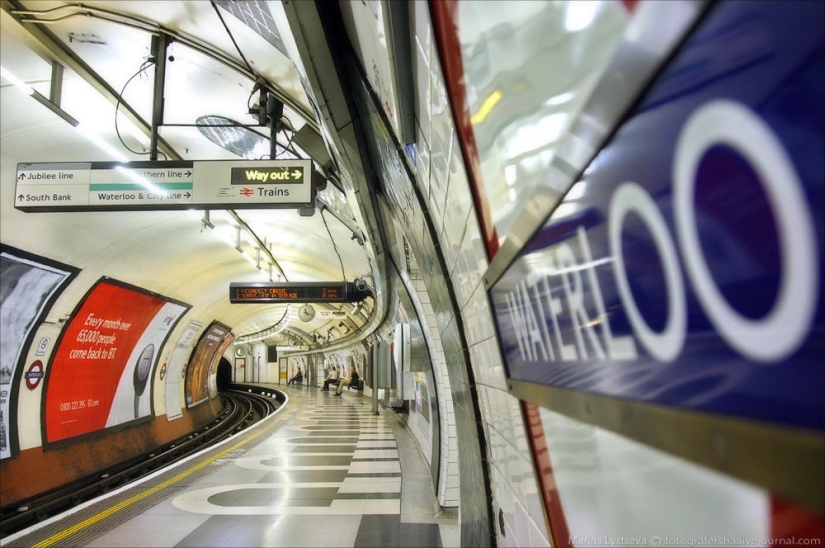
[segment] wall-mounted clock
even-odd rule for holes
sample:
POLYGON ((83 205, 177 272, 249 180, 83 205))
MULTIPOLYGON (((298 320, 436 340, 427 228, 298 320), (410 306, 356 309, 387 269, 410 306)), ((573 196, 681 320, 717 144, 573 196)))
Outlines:
POLYGON ((235 352, 236 356, 241 357, 242 357, 245 355, 245 351, 243 347, 238 346, 237 348, 236 346, 235 352))
POLYGON ((299 319, 304 322, 308 322, 312 320, 315 316, 315 309, 309 304, 305 304, 299 309, 298 313, 299 319))

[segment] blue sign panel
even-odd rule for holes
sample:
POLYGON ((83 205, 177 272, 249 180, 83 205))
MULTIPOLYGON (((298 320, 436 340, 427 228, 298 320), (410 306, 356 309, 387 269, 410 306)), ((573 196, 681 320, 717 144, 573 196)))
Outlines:
POLYGON ((825 42, 825 2, 725 2, 716 4, 545 223, 490 291, 509 378, 556 387, 821 430, 825 427, 825 366, 822 289, 825 194, 825 42))

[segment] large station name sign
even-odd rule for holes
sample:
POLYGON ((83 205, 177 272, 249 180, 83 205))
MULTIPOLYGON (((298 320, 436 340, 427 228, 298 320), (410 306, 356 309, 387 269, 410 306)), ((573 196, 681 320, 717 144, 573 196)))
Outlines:
POLYGON ((273 160, 269 161, 194 161, 138 162, 20 163, 16 170, 15 208, 28 212, 152 210, 224 208, 239 209, 262 208, 299 208, 313 206, 315 195, 312 180, 311 160, 273 160))
POLYGON ((234 282, 230 283, 229 297, 231 303, 306 303, 310 302, 327 303, 359 302, 371 294, 362 282, 343 282, 295 282, 273 283, 248 283, 234 282))
POLYGON ((779 11, 765 3, 723 3, 691 38, 548 219, 490 291, 509 378, 528 383, 812 429, 825 429, 825 376, 823 344, 823 214, 825 210, 822 108, 825 90, 813 73, 823 62, 821 7, 779 11), (727 41, 722 30, 733 21, 759 21, 759 32, 737 34, 745 42, 727 41), (755 35, 766 36, 762 44, 751 40, 755 35))

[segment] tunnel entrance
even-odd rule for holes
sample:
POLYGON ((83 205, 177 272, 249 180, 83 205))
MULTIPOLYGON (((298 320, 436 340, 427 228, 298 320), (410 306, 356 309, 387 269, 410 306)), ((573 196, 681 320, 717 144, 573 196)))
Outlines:
POLYGON ((228 389, 232 381, 232 367, 230 362, 224 357, 222 357, 218 365, 216 378, 217 386, 219 391, 228 389))

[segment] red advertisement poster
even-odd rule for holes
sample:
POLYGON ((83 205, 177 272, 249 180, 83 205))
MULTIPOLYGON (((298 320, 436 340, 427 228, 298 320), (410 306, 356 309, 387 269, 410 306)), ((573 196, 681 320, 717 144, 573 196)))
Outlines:
POLYGON ((88 433, 150 415, 150 392, 145 385, 166 336, 186 309, 183 305, 175 304, 145 293, 101 280, 89 293, 65 329, 48 371, 44 409, 46 442, 53 442, 88 433))

